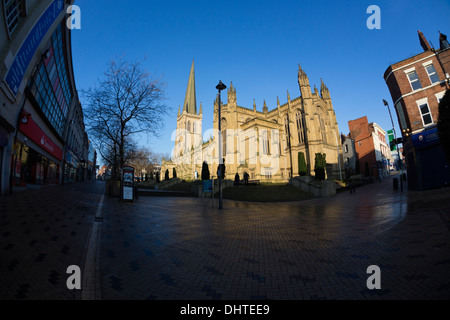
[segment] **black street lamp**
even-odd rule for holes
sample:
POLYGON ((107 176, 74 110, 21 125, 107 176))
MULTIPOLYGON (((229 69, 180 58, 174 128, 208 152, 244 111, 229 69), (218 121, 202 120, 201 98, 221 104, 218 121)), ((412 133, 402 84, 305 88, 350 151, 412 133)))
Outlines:
POLYGON ((218 172, 219 186, 219 209, 223 209, 222 185, 223 156, 222 155, 222 142, 221 121, 221 91, 225 89, 226 89, 226 85, 223 84, 221 80, 220 80, 218 85, 216 87, 219 93, 218 115, 218 119, 219 141, 219 168, 218 172))
POLYGON ((383 101, 384 105, 388 107, 388 109, 390 116, 393 128, 395 143, 397 150, 399 162, 400 170, 401 175, 400 178, 401 191, 403 192, 403 178, 402 159, 401 159, 399 150, 398 145, 398 140, 397 140, 395 128, 392 116, 389 105, 387 101, 383 99, 383 101))

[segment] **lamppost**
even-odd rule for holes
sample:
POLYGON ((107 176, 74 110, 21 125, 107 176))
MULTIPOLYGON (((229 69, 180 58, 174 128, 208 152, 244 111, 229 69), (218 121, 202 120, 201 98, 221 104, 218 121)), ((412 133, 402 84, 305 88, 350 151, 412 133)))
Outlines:
POLYGON ((219 168, 218 172, 219 186, 219 209, 223 209, 222 185, 222 174, 223 167, 222 162, 223 164, 222 151, 222 143, 221 122, 221 91, 225 89, 226 89, 226 85, 223 84, 221 80, 220 80, 218 85, 216 87, 219 93, 218 113, 218 117, 219 143, 219 168))
POLYGON ((393 128, 395 143, 397 150, 399 162, 400 170, 401 175, 400 178, 401 191, 403 192, 403 177, 402 162, 398 146, 398 140, 397 140, 395 128, 392 116, 389 105, 387 101, 383 99, 383 101, 384 105, 388 107, 388 109, 390 116, 393 128))

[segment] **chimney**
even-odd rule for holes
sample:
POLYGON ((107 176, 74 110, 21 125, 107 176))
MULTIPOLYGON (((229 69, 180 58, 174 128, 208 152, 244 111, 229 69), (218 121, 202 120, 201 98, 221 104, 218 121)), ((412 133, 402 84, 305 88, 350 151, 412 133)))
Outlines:
POLYGON ((430 51, 431 49, 431 47, 427 40, 423 34, 419 29, 418 32, 420 43, 424 51, 430 51))

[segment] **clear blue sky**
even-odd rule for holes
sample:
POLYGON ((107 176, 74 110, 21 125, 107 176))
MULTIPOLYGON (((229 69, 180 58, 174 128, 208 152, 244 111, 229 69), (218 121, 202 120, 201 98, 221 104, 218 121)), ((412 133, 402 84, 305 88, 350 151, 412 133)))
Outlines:
MULTIPOLYGON (((450 37, 450 0, 420 1, 416 0, 310 1, 141 1, 76 0, 75 4, 81 7, 81 30, 72 31, 73 59, 76 83, 79 90, 94 87, 110 60, 123 55, 129 62, 146 58, 145 69, 158 77, 162 76, 166 84, 166 104, 172 108, 172 114, 165 119, 164 128, 160 138, 141 139, 141 144, 147 145, 156 152, 170 153, 174 145, 170 135, 176 128, 176 117, 178 106, 183 104, 191 63, 195 58, 197 103, 203 102, 203 130, 212 128, 213 102, 217 93, 215 87, 220 79, 228 86, 231 80, 237 91, 237 105, 251 108, 255 98, 258 110, 262 110, 264 98, 270 110, 276 107, 277 95, 283 105, 287 100, 286 89, 290 91, 291 99, 300 95, 297 80, 298 62, 307 73, 312 89, 315 83, 319 89, 321 77, 329 88, 340 131, 348 134, 348 121, 367 115, 370 122, 376 122, 387 131, 392 127, 387 109, 383 106, 382 98, 393 104, 382 76, 389 65, 422 52, 416 30, 421 30, 434 47, 439 47, 438 30, 450 37), (381 8, 381 30, 369 30, 365 24, 370 15, 365 11, 373 3, 381 8)), ((394 121, 398 129, 398 122, 394 111, 394 121)), ((226 93, 221 100, 226 103, 226 93)))

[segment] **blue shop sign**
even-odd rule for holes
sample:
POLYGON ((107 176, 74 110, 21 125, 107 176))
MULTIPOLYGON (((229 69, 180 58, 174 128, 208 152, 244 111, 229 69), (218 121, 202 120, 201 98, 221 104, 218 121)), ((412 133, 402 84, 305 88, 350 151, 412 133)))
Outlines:
POLYGON ((55 0, 47 9, 34 26, 21 46, 8 72, 5 80, 14 95, 17 95, 19 89, 27 69, 32 59, 42 40, 47 33, 54 22, 63 10, 64 6, 64 0, 55 0))
POLYGON ((438 134, 437 127, 433 128, 414 135, 412 137, 413 145, 418 148, 422 148, 425 147, 439 143, 439 138, 438 134))

